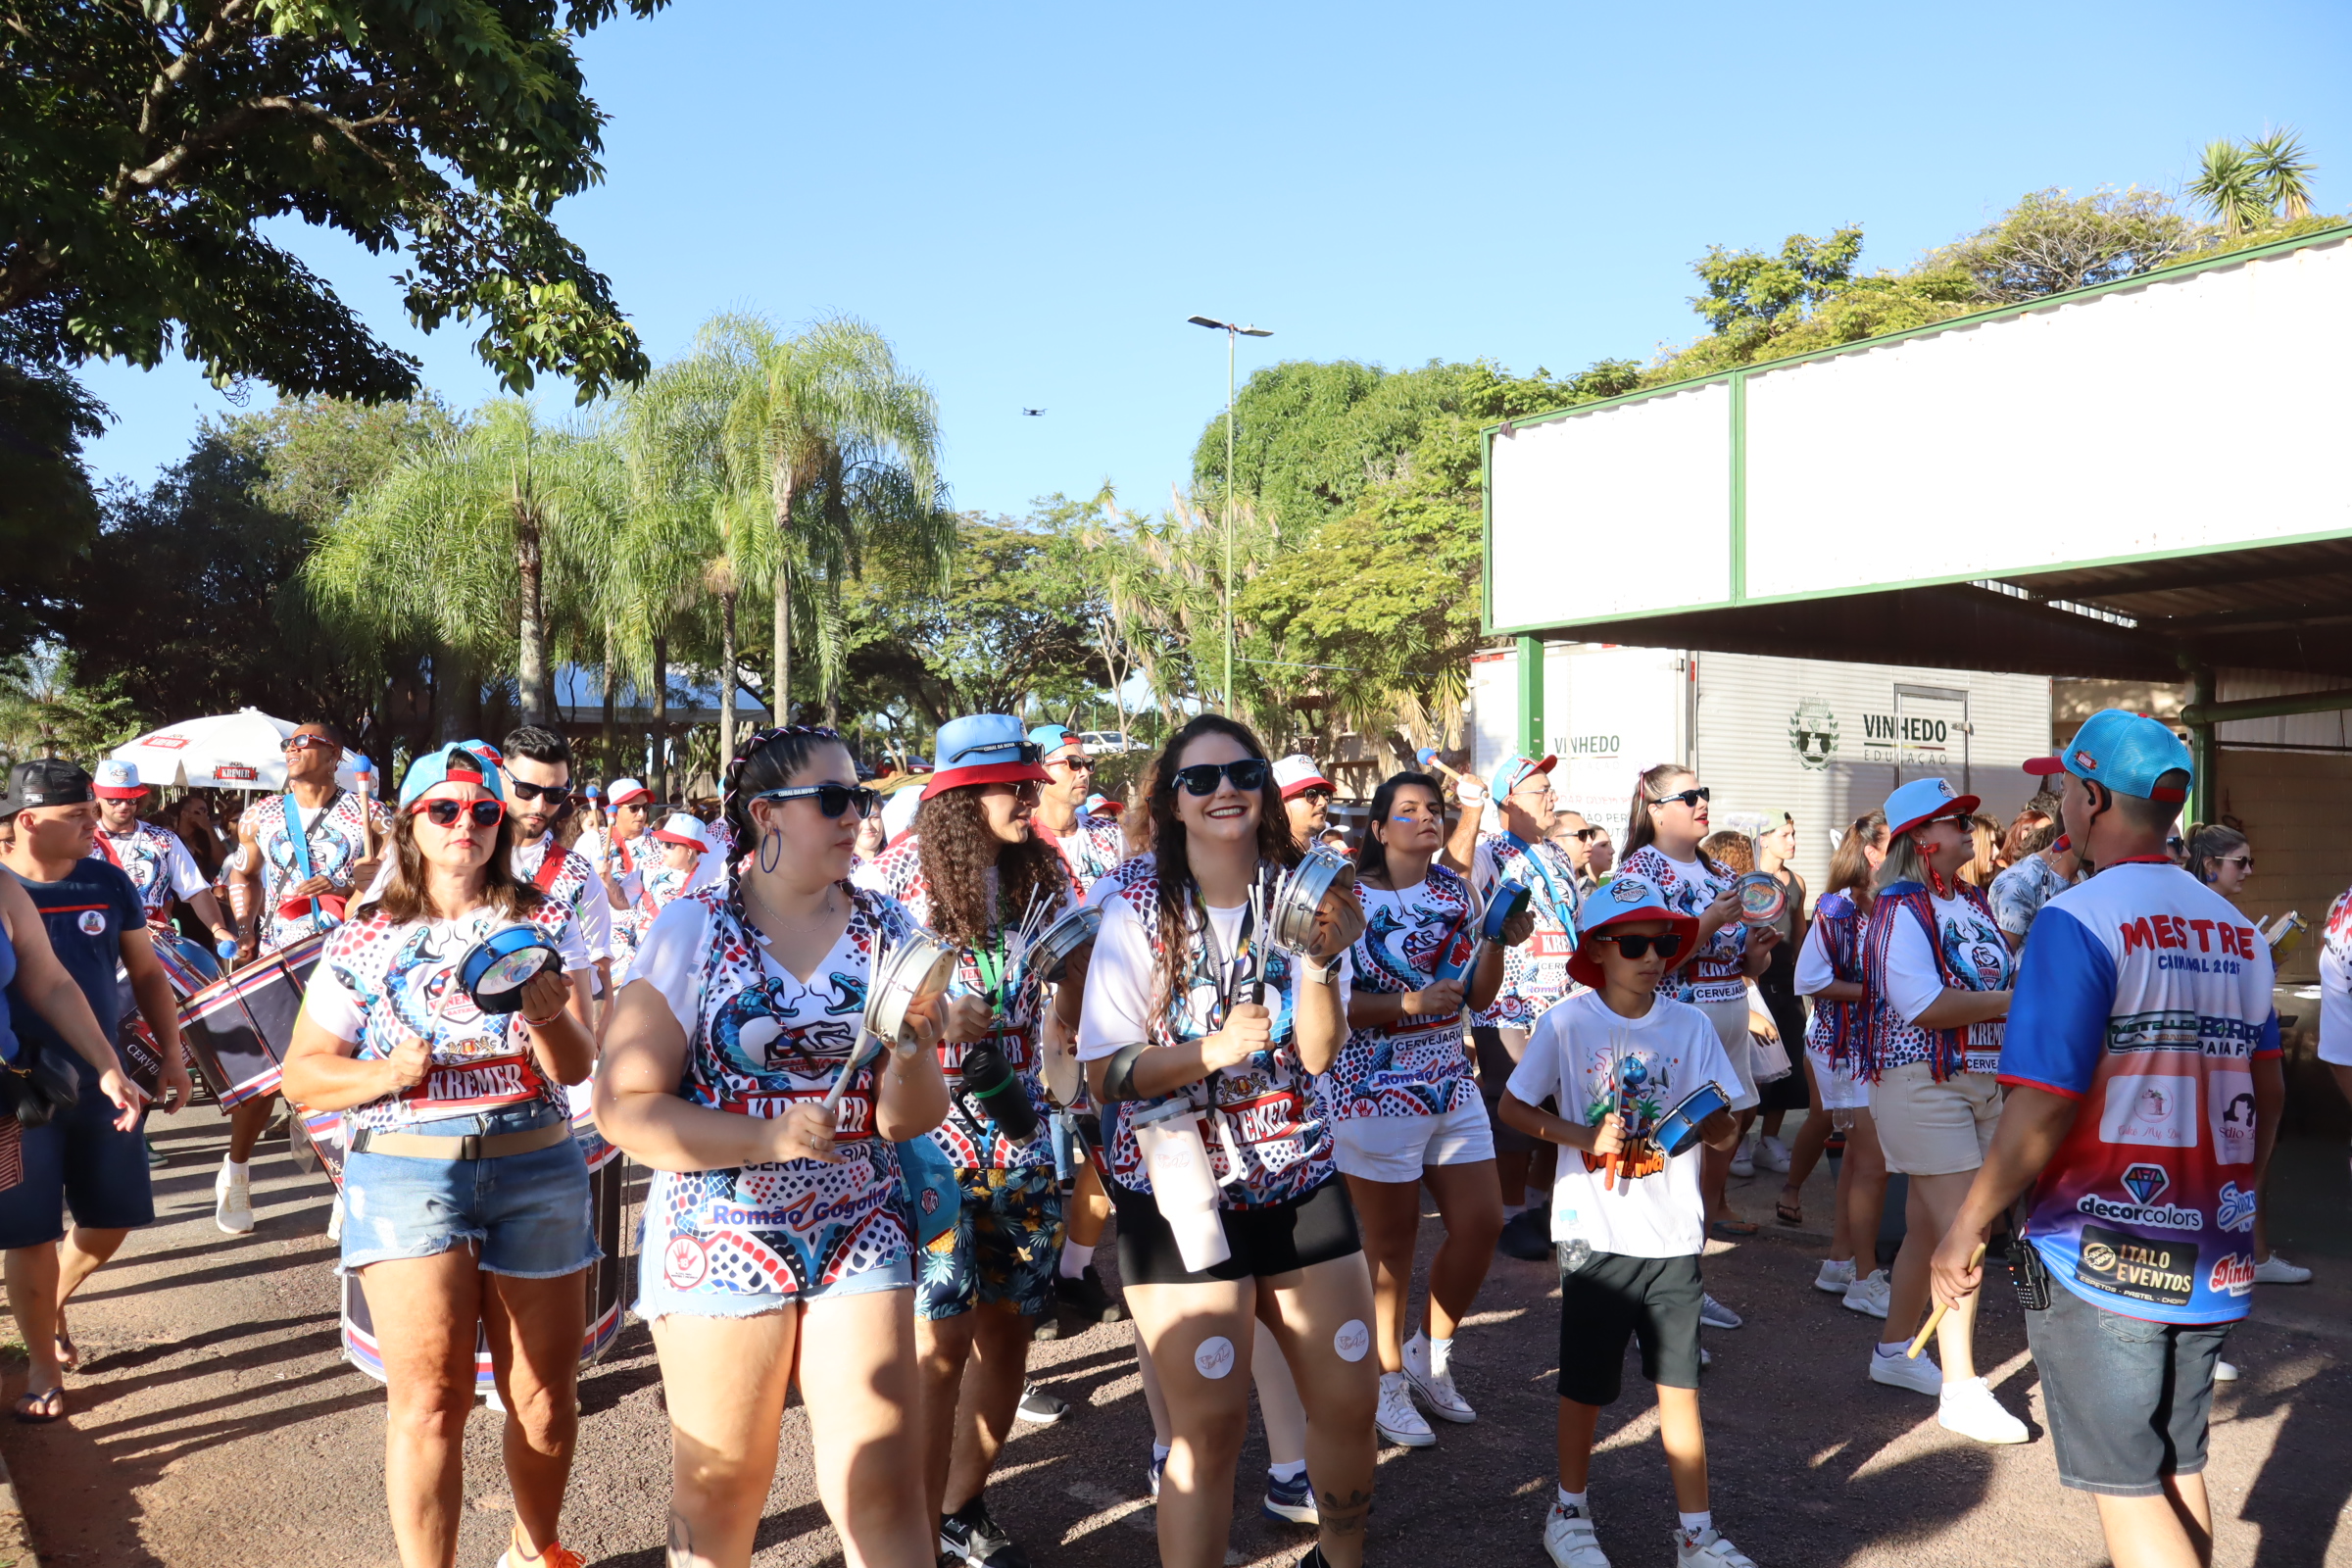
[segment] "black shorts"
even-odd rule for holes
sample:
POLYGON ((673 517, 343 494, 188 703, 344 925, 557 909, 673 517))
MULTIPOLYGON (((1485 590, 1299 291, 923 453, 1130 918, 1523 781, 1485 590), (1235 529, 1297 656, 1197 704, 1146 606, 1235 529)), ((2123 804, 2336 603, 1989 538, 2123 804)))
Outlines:
POLYGON ((1276 1276, 1295 1272, 1313 1264, 1360 1253, 1361 1245, 1346 1183, 1337 1175, 1300 1199, 1263 1208, 1223 1210, 1220 1217, 1231 1254, 1226 1260, 1200 1272, 1186 1270, 1174 1236, 1150 1194, 1136 1192, 1115 1181, 1106 1184, 1117 1215, 1117 1253, 1122 1284, 1191 1284, 1276 1276))
POLYGON ((1630 1338, 1640 1341, 1642 1374, 1657 1386, 1692 1389, 1698 1387, 1701 1282, 1697 1255, 1651 1258, 1585 1251, 1581 1265, 1571 1268, 1568 1259, 1583 1249, 1563 1245, 1558 1390, 1559 1396, 1595 1407, 1613 1403, 1620 1395, 1625 1348, 1630 1338))
POLYGON ((142 1119, 132 1131, 120 1131, 112 1124, 119 1110, 94 1085, 95 1074, 84 1068, 75 1104, 39 1128, 21 1130, 24 1181, 0 1194, 0 1249, 13 1250, 55 1243, 65 1235, 64 1213, 70 1208, 75 1224, 93 1229, 140 1228, 154 1222, 155 1212, 142 1119))

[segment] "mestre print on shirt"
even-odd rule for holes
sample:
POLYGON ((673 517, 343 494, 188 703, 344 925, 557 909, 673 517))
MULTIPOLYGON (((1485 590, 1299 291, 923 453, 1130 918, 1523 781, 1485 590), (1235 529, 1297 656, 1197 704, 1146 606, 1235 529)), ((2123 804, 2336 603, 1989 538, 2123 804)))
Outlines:
POLYGON ((2052 900, 2036 917, 2022 957, 2000 1072, 2002 1084, 2046 1090, 2081 1102, 2076 1120, 2034 1190, 2026 1233, 2056 1280, 2088 1301, 2125 1315, 2173 1323, 2216 1323, 2243 1317, 2252 1288, 2257 1134, 2252 1064, 2279 1052, 2270 952, 2251 922, 2216 894, 2168 862, 2116 864, 2052 900))
POLYGON ((169 831, 146 821, 135 821, 129 834, 118 837, 101 826, 96 835, 96 854, 123 870, 139 893, 149 923, 161 923, 175 896, 172 861, 189 855, 181 841, 169 831))
MULTIPOLYGON (((1015 1144, 991 1120, 976 1115, 961 1087, 965 1043, 942 1041, 937 1049, 951 1094, 949 1117, 930 1137, 956 1167, 962 1169, 1008 1169, 1054 1164, 1048 1117, 1053 1108, 1041 1079, 1040 1032, 1047 1000, 1046 986, 1034 975, 1025 973, 1012 996, 994 996, 991 978, 973 949, 959 952, 955 990, 995 1000, 997 1024, 991 1036, 1012 1069, 1020 1075, 1037 1118, 1038 1130, 1027 1142, 1015 1144)), ((869 885, 879 885, 900 902, 915 924, 929 928, 933 917, 932 891, 921 870, 919 836, 910 834, 875 859, 867 875, 869 885)), ((1075 903, 1075 888, 1053 889, 1054 903, 1041 923, 1048 924, 1075 903)), ((1002 970, 1002 945, 990 956, 1002 970)))
MULTIPOLYGON (((1314 1191, 1333 1177, 1331 1127, 1311 1110, 1315 1081, 1300 1061, 1295 1040, 1295 956, 1276 947, 1265 954, 1265 1003, 1273 1010, 1268 1048, 1190 1088, 1209 1092, 1216 1126, 1203 1127, 1212 1176, 1220 1183, 1222 1206, 1252 1209, 1290 1201, 1314 1191), (1228 1156, 1228 1145, 1241 1165, 1238 1177, 1228 1156)), ((1198 899, 1184 933, 1171 935, 1161 925, 1156 872, 1151 864, 1129 860, 1119 868, 1120 894, 1145 935, 1156 974, 1167 940, 1185 941, 1186 992, 1155 1010, 1149 1025, 1152 1046, 1202 1038, 1222 1028, 1230 996, 1238 1000, 1244 979, 1255 971, 1255 936, 1246 915, 1233 954, 1212 953, 1198 899)), ((1188 1093, 1115 1102, 1109 1143, 1112 1178, 1131 1191, 1152 1191, 1133 1128, 1133 1117, 1174 1100, 1195 1098, 1188 1093)))
MULTIPOLYGON (((913 924, 896 901, 849 888, 853 908, 845 934, 807 984, 762 956, 732 883, 697 889, 668 906, 648 936, 643 964, 686 967, 691 981, 675 988, 645 972, 676 1006, 681 996, 692 1007, 682 1095, 702 1106, 765 1118, 780 1116, 796 1103, 821 1102, 858 1045, 873 959, 908 935, 913 924)), ((894 1144, 874 1135, 874 1104, 886 1054, 859 1068, 842 1102, 836 1124, 838 1164, 805 1158, 691 1172, 655 1172, 647 1202, 646 1261, 672 1290, 729 1295, 793 1294, 893 1263, 911 1250, 894 1144)))
MULTIPOLYGON (((260 852, 263 904, 259 952, 272 951, 335 927, 334 917, 314 904, 296 917, 280 913, 289 889, 303 881, 292 834, 307 826, 306 842, 312 874, 348 884, 351 867, 363 858, 365 839, 360 796, 338 790, 322 816, 295 807, 291 794, 267 795, 248 807, 241 820, 260 852), (290 812, 300 819, 290 827, 290 812)), ((392 813, 379 802, 368 800, 368 807, 380 840, 392 830, 392 813)))
MULTIPOLYGON (((466 952, 509 921, 502 913, 487 906, 455 921, 396 921, 379 912, 342 924, 330 934, 320 956, 318 974, 342 991, 362 1015, 356 1054, 363 1059, 384 1059, 413 1036, 428 1041, 432 1063, 420 1085, 343 1111, 345 1126, 393 1131, 416 1122, 486 1112, 539 1100, 560 1115, 569 1115, 563 1089, 541 1075, 521 1013, 486 1014, 477 1008, 456 977, 466 952)), ((530 917, 552 940, 561 938, 571 917, 561 906, 545 901, 530 917)))
POLYGON ((1504 950, 1503 974, 1496 995, 1489 1006, 1472 1012, 1471 1020, 1476 1026, 1529 1030, 1541 1014, 1567 995, 1571 986, 1566 965, 1575 949, 1580 896, 1576 874, 1563 850, 1547 840, 1532 845, 1508 833, 1482 836, 1474 858, 1471 878, 1482 909, 1496 897, 1496 890, 1506 879, 1527 885, 1536 928, 1526 944, 1504 950))
MULTIPOLYGON (((1669 970, 1659 981, 1659 995, 1704 1004, 1745 1001, 1747 993, 1744 973, 1746 925, 1737 917, 1726 920, 1700 947, 1690 962, 1669 970)), ((1701 859, 1681 868, 1653 845, 1645 845, 1628 857, 1618 871, 1646 879, 1659 889, 1664 902, 1672 911, 1697 920, 1733 884, 1735 877, 1701 859)))
MULTIPOLYGON (((1436 1115, 1478 1104, 1479 1093, 1464 1047, 1460 1013, 1446 1017, 1403 1017, 1379 1028, 1352 1028, 1330 1071, 1319 1083, 1323 1102, 1337 1118, 1436 1115)), ((1476 950, 1478 906, 1465 878, 1433 862, 1423 882, 1398 892, 1357 884, 1367 923, 1352 952, 1353 991, 1402 996, 1432 984, 1442 959, 1461 970, 1476 950)))

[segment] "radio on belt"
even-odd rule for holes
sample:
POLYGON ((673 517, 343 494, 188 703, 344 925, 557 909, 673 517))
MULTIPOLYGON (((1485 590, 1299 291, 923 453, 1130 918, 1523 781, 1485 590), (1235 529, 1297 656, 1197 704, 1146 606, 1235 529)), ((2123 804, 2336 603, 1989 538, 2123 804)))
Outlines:
POLYGON ((515 923, 498 929, 468 951, 461 960, 458 972, 460 984, 481 1012, 488 1014, 514 1013, 521 1008, 523 989, 534 976, 562 961, 561 955, 534 925, 515 923))

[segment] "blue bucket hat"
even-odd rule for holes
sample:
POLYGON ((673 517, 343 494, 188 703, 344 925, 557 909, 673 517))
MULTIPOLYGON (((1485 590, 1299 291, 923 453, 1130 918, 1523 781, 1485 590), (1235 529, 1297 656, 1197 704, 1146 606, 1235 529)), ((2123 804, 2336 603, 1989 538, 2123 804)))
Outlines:
POLYGON ((1672 931, 1682 938, 1686 951, 1697 941, 1698 922, 1694 916, 1678 913, 1667 906, 1659 889, 1644 877, 1621 873, 1596 887, 1585 900, 1579 911, 1578 945, 1567 965, 1571 978, 1596 990, 1603 982, 1603 974, 1591 947, 1595 939, 1605 934, 1612 925, 1636 921, 1669 921, 1672 931))
POLYGON ((2121 794, 2167 803, 2185 801, 2186 788, 2160 788, 2156 782, 2165 772, 2178 770, 2193 774, 2192 754, 2173 731, 2153 717, 2113 709, 2099 711, 2086 720, 2058 756, 2032 760, 2024 764, 2027 773, 2044 776, 2066 771, 2088 782, 2097 782, 2121 794))
POLYGON ((1890 840, 1937 818, 1974 813, 1980 804, 1980 797, 1955 793, 1948 779, 1938 775, 1914 780, 1899 787, 1886 800, 1883 809, 1890 840))
POLYGON ((921 792, 923 801, 954 788, 1000 782, 1053 781, 1041 763, 1042 750, 1024 731, 1017 717, 1002 714, 979 714, 958 717, 942 726, 936 738, 937 770, 921 792))
POLYGON ((456 743, 418 757, 411 765, 400 788, 399 807, 404 811, 429 791, 444 783, 477 784, 495 799, 505 799, 497 764, 469 749, 466 743, 456 743))

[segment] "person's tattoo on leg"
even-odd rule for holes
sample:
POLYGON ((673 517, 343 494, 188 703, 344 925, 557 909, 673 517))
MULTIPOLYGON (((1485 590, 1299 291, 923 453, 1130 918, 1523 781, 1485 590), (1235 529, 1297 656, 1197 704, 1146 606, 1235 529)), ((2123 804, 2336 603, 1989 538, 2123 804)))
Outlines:
POLYGON ((1363 1491, 1351 1491, 1345 1502, 1335 1491, 1324 1491, 1319 1510, 1321 1533, 1325 1536, 1337 1538, 1361 1534, 1365 1527, 1371 1494, 1363 1491))
POLYGON ((691 1529, 683 1515, 673 1508, 669 1516, 664 1568, 694 1568, 696 1561, 691 1529))

